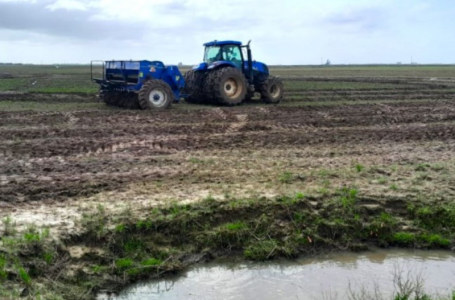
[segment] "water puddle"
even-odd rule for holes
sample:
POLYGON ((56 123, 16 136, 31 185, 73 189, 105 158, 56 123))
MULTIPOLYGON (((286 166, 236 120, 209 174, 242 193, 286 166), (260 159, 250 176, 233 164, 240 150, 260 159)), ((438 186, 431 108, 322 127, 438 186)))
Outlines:
MULTIPOLYGON (((393 278, 397 279, 396 274, 401 272, 402 280, 411 279, 421 276, 424 281, 425 291, 430 294, 449 295, 455 288, 455 253, 447 251, 376 250, 364 253, 347 253, 327 255, 290 261, 278 261, 262 263, 228 263, 218 262, 193 266, 186 272, 178 276, 136 284, 126 289, 118 296, 110 299, 119 300, 160 299, 164 300, 177 299, 201 299, 206 300, 221 299, 225 300, 232 299, 240 300, 245 299, 315 300, 348 299, 348 294, 349 289, 359 294, 363 289, 372 293, 375 287, 379 287, 382 295, 389 296, 394 292, 393 278)), ((98 299, 109 299, 103 295, 98 299)))

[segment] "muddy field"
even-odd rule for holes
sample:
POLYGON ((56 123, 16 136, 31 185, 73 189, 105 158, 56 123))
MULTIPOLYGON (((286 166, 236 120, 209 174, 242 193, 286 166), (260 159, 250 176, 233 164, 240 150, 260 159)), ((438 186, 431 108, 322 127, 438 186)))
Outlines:
POLYGON ((330 189, 341 184, 355 186, 367 193, 433 193, 436 184, 441 194, 452 195, 453 191, 449 184, 452 172, 455 129, 455 82, 436 78, 312 77, 284 76, 288 92, 279 106, 265 106, 257 101, 233 108, 193 106, 181 102, 168 111, 151 112, 108 109, 92 95, 11 93, 3 92, 0 96, 0 102, 12 103, 10 111, 6 104, 0 112, 0 200, 3 214, 20 211, 22 207, 49 205, 66 206, 96 198, 106 199, 110 205, 127 202, 135 209, 137 200, 151 203, 172 199, 179 201, 193 200, 211 195, 238 194, 268 195, 322 188, 330 189), (16 109, 15 104, 42 106, 38 111, 16 109), (302 179, 284 183, 279 179, 285 173, 302 179), (71 104, 78 105, 84 104, 95 105, 85 109, 72 108, 71 104), (413 170, 422 164, 431 166, 418 171, 413 170), (59 106, 59 111, 52 111, 53 104, 59 106), (397 190, 389 189, 391 184, 397 185, 397 190), (375 168, 382 170, 377 173, 369 171, 375 168), (427 175, 431 180, 419 180, 427 175), (384 184, 372 183, 380 179, 384 184), (357 172, 356 165, 363 170, 357 172), (430 165, 438 165, 437 170, 430 165))
POLYGON ((379 208, 402 215, 410 204, 425 201, 452 204, 455 194, 455 121, 455 77, 453 68, 448 67, 440 72, 422 70, 415 76, 415 70, 377 76, 369 68, 366 75, 353 76, 351 70, 323 74, 303 69, 276 69, 285 81, 286 94, 282 103, 276 106, 265 105, 256 100, 237 107, 218 107, 191 105, 183 102, 164 112, 135 111, 110 108, 99 102, 93 93, 75 93, 39 94, 28 91, 0 92, 0 218, 11 217, 21 229, 31 224, 50 227, 51 232, 62 234, 83 230, 78 222, 84 215, 102 206, 110 215, 121 214, 127 210, 136 216, 144 215, 150 208, 165 203, 189 203, 209 198, 222 200, 264 197, 270 199, 280 196, 301 193, 314 197, 315 205, 344 188, 357 189, 362 205, 372 209, 379 208))

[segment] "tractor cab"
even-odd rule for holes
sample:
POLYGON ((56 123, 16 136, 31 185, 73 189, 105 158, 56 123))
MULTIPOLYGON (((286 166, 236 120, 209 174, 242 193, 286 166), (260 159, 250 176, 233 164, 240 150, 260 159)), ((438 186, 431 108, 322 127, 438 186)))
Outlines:
POLYGON ((209 66, 217 62, 229 62, 235 65, 235 67, 239 69, 243 69, 244 60, 243 55, 241 49, 241 43, 233 41, 226 41, 222 42, 212 42, 204 44, 205 46, 204 59, 203 61, 209 66))

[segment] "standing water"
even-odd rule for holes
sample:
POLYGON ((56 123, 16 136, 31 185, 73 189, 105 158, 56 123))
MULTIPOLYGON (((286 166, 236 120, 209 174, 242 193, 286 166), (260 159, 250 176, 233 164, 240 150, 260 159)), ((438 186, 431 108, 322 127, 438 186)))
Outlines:
MULTIPOLYGON (((289 300, 348 299, 348 290, 358 293, 363 289, 369 292, 373 292, 375 287, 379 287, 382 295, 390 297, 395 290, 393 281, 398 279, 397 274, 402 274, 401 280, 423 278, 426 294, 449 295, 455 288, 455 256, 453 252, 442 251, 378 250, 361 254, 357 253, 341 253, 289 261, 280 261, 261 263, 213 263, 193 266, 179 276, 136 284, 124 290, 115 300, 161 299, 165 300, 176 299, 202 299, 206 300, 223 299, 237 299, 289 300)), ((99 299, 108 299, 100 295, 99 299)))

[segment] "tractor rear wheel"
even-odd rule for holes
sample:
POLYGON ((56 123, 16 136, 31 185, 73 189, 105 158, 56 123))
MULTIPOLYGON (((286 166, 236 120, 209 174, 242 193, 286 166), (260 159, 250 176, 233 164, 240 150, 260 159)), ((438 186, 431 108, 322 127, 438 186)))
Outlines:
POLYGON ((190 95, 185 98, 185 101, 189 103, 196 104, 203 103, 206 98, 203 89, 205 76, 204 72, 196 72, 193 70, 187 71, 184 76, 185 84, 184 92, 190 95))
POLYGON ((284 87, 282 82, 280 78, 273 76, 269 76, 265 81, 261 83, 259 87, 259 91, 261 95, 261 99, 266 103, 271 104, 275 104, 279 103, 282 99, 283 97, 284 87))
POLYGON ((161 80, 152 79, 145 82, 142 87, 140 91, 138 96, 141 109, 164 109, 169 108, 173 100, 173 93, 169 85, 165 82, 161 80))
POLYGON ((236 105, 241 103, 245 98, 247 91, 247 83, 245 77, 240 70, 232 67, 226 67, 213 71, 217 73, 211 74, 213 79, 211 83, 211 91, 210 95, 217 103, 225 105, 236 105))

